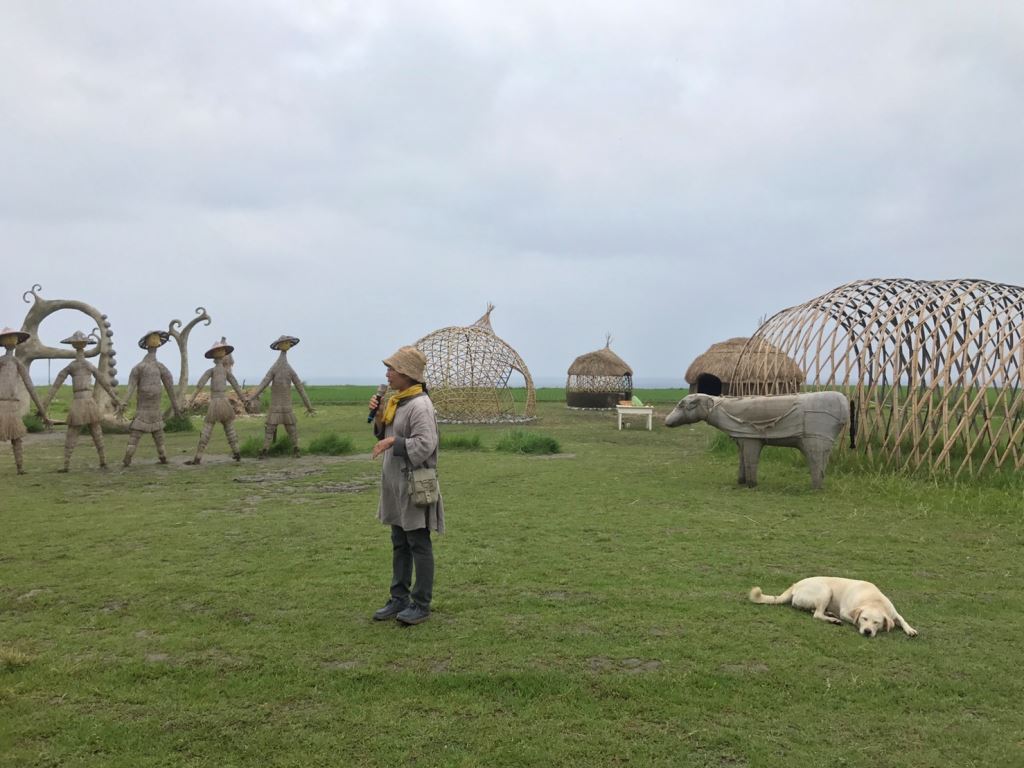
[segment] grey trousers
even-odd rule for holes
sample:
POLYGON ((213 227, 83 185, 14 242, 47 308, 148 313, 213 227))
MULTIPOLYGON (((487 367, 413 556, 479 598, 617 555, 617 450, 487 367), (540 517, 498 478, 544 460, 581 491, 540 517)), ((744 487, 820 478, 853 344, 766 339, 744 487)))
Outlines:
POLYGON ((403 601, 411 600, 421 607, 428 608, 431 602, 434 577, 434 561, 429 528, 406 531, 402 527, 391 525, 391 535, 393 550, 393 575, 390 590, 391 598, 403 601), (416 579, 414 589, 412 583, 414 569, 416 579))

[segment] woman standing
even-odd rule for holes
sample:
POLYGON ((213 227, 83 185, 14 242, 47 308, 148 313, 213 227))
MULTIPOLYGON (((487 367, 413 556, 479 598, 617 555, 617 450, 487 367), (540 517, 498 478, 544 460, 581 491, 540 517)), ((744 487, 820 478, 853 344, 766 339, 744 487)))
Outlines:
POLYGON ((390 600, 372 616, 377 622, 394 618, 404 624, 418 624, 429 619, 434 577, 434 562, 430 532, 444 533, 443 503, 439 493, 436 501, 428 506, 416 506, 410 492, 412 470, 424 467, 436 469, 438 454, 438 433, 434 408, 424 385, 426 360, 422 352, 411 346, 404 346, 384 361, 389 388, 395 392, 381 409, 380 397, 371 397, 370 408, 377 412, 372 426, 379 441, 371 451, 374 458, 383 455, 381 490, 378 517, 382 523, 390 526, 393 550, 390 600))

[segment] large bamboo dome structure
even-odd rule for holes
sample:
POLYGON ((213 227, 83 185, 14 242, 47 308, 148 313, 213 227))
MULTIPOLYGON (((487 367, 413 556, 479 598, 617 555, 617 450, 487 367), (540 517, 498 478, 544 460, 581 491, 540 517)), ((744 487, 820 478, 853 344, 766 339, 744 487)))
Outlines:
MULTIPOLYGON (((780 311, 759 328, 748 344, 764 342, 777 346, 803 366, 812 385, 846 391, 857 409, 859 448, 894 468, 914 470, 923 467, 942 474, 976 474, 986 467, 1024 468, 1024 398, 1020 372, 1024 361, 1024 288, 974 279, 927 281, 904 279, 872 279, 848 283, 801 305, 780 311)), ((771 359, 743 355, 737 368, 740 379, 773 375, 771 359)))
POLYGON ((763 342, 751 345, 747 337, 736 337, 714 344, 692 362, 684 375, 690 392, 726 396, 742 394, 774 395, 798 392, 804 381, 804 375, 798 364, 776 347, 763 342), (757 358, 760 364, 745 366, 742 373, 737 371, 737 364, 744 353, 750 358, 757 358))
POLYGON ((566 388, 566 403, 569 408, 590 409, 613 409, 619 400, 631 398, 633 386, 633 371, 619 356, 610 349, 610 335, 604 348, 577 357, 569 367, 566 388))
POLYGON ((494 333, 489 319, 494 306, 489 303, 486 313, 471 326, 442 328, 421 338, 415 345, 427 358, 425 376, 439 421, 447 423, 513 423, 528 422, 536 417, 536 393, 528 368, 518 353, 494 333), (526 395, 517 399, 515 391, 520 383, 526 395))

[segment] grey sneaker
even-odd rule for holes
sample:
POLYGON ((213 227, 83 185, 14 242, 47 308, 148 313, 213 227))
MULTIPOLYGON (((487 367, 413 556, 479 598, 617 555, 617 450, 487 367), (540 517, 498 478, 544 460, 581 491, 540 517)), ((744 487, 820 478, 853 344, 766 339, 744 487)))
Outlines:
POLYGON ((413 603, 399 613, 396 618, 401 623, 407 625, 415 625, 426 621, 430 616, 430 609, 413 603))
POLYGON ((373 615, 373 621, 384 621, 393 618, 403 611, 406 610, 409 604, 408 601, 403 601, 391 598, 384 606, 376 611, 373 615))

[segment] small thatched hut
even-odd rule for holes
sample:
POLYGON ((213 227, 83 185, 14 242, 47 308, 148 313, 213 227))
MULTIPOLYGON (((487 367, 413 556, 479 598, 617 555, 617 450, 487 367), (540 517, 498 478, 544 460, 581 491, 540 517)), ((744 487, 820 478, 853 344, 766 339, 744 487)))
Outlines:
POLYGON ((632 381, 633 371, 619 356, 610 349, 610 335, 604 348, 577 357, 569 367, 566 388, 566 400, 568 408, 593 409, 612 409, 620 399, 629 399, 632 395, 633 382, 632 381))
POLYGON ((704 353, 694 360, 684 375, 690 392, 725 396, 743 394, 782 394, 798 392, 805 379, 804 374, 796 363, 777 348, 761 340, 752 341, 744 337, 736 337, 714 344, 704 353), (770 370, 774 372, 772 378, 746 382, 737 381, 735 377, 738 361, 742 358, 748 361, 754 358, 771 358, 772 365, 758 366, 759 370, 770 370))

